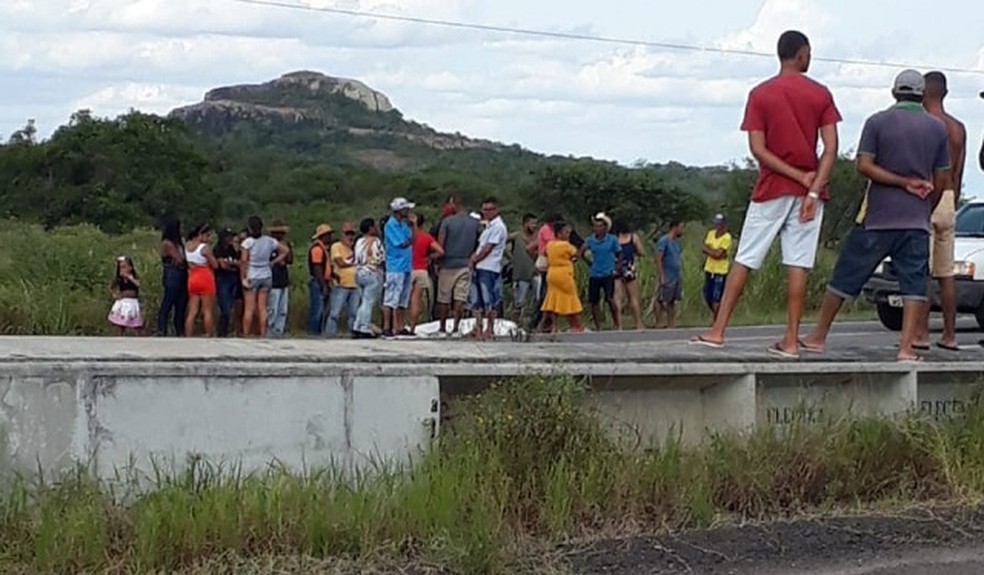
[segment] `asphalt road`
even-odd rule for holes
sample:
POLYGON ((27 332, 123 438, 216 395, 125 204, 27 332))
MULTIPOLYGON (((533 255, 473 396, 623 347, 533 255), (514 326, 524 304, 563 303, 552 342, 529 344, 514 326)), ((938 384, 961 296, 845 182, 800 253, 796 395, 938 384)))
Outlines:
MULTIPOLYGON (((603 331, 580 334, 559 334, 555 336, 533 336, 535 341, 587 342, 609 343, 649 341, 654 342, 684 342, 695 336, 705 332, 707 328, 686 328, 639 331, 603 331)), ((897 343, 899 334, 887 330, 877 321, 836 322, 828 339, 828 348, 833 349, 863 341, 866 347, 891 347, 897 343)), ((782 337, 786 327, 779 325, 730 328, 726 333, 727 343, 743 347, 760 345, 767 347, 782 337)), ((984 337, 973 317, 960 317, 958 321, 958 343, 963 347, 979 349, 978 341, 984 337)), ((931 324, 932 338, 937 339, 942 326, 940 321, 935 319, 931 324)), ((801 336, 808 334, 812 326, 805 323, 801 329, 801 336)))

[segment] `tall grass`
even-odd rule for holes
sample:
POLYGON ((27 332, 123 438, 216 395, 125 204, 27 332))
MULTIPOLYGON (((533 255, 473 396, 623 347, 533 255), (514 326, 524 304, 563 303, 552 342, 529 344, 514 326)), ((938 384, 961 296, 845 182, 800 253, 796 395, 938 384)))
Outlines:
POLYGON ((921 418, 847 420, 758 431, 748 436, 718 435, 693 448, 672 440, 643 449, 626 449, 585 406, 583 385, 574 379, 531 379, 495 386, 481 396, 454 405, 455 416, 439 442, 412 466, 358 474, 326 470, 297 474, 278 468, 254 476, 221 471, 197 461, 180 474, 159 476, 153 489, 124 497, 80 471, 58 483, 16 481, 4 488, 0 502, 0 572, 90 572, 106 569, 129 572, 167 572, 234 558, 304 557, 362 563, 385 560, 393 564, 437 565, 456 573, 514 573, 527 552, 574 538, 703 527, 730 520, 761 520, 823 510, 978 499, 984 491, 984 404, 975 399, 965 413, 940 424, 921 418))
MULTIPOLYGON (((61 335, 70 334, 105 335, 113 332, 106 319, 111 302, 108 287, 115 269, 115 258, 122 253, 131 256, 141 277, 141 302, 150 330, 155 328, 155 318, 161 295, 161 267, 158 252, 158 234, 148 230, 117 236, 108 236, 92 226, 74 226, 46 232, 39 226, 7 221, 0 225, 0 333, 24 335, 61 335)), ((785 277, 776 253, 772 253, 762 270, 754 275, 735 318, 738 324, 766 323, 783 319, 785 307, 785 277)), ((704 325, 710 320, 710 313, 702 302, 703 259, 700 253, 703 231, 693 226, 684 240, 684 299, 680 311, 680 325, 704 325)), ((306 334, 307 293, 306 242, 298 237, 291 277, 289 331, 294 334, 306 334)), ((817 307, 836 254, 825 250, 821 252, 817 271, 810 276, 808 310, 817 307)), ((657 285, 652 257, 652 245, 648 245, 649 255, 641 264, 640 285, 644 309, 648 309, 655 295, 657 285)), ((578 266, 582 294, 587 295, 587 273, 585 266, 578 266)), ((864 305, 855 308, 865 313, 864 305)))

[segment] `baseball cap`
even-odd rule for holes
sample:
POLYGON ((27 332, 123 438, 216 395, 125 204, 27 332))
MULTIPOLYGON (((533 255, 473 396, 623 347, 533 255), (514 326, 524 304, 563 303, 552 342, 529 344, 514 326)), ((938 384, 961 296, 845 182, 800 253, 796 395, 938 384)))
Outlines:
POLYGON ((899 73, 894 82, 893 89, 893 93, 900 94, 909 94, 918 96, 922 96, 925 91, 925 80, 922 74, 915 70, 911 69, 907 69, 899 73))
POLYGON ((401 211, 407 209, 413 209, 415 206, 415 204, 402 197, 398 197, 393 200, 390 205, 390 209, 394 212, 401 211))
POLYGON ((723 214, 719 213, 715 215, 713 219, 713 223, 717 224, 726 222, 727 220, 726 216, 723 214))

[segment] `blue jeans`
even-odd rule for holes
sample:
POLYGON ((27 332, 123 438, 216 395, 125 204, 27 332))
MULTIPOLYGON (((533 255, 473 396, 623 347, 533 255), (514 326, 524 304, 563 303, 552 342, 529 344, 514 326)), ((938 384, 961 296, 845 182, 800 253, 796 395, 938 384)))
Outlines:
POLYGON ((352 329, 353 332, 366 333, 372 333, 372 325, 373 311, 378 304, 380 299, 383 285, 383 275, 379 272, 357 271, 357 282, 359 286, 359 305, 355 323, 352 329))
POLYGON ((238 289, 241 280, 238 275, 234 276, 228 276, 224 274, 216 274, 217 298, 217 302, 219 310, 218 329, 218 333, 219 337, 227 337, 229 334, 229 328, 233 313, 238 289))
POLYGON ((322 335, 324 331, 324 309, 325 299, 322 293, 319 281, 311 276, 308 283, 309 289, 309 310, 308 315, 309 333, 312 335, 322 335))
POLYGON ((477 269, 473 272, 471 288, 469 298, 469 307, 472 311, 479 312, 483 311, 488 312, 498 311, 502 301, 502 287, 501 274, 487 270, 477 269))
POLYGON ((335 336, 337 332, 338 323, 343 311, 347 309, 348 328, 351 332, 354 328, 360 305, 359 288, 344 288, 335 286, 332 290, 330 304, 330 312, 325 335, 330 336, 335 336))
POLYGON ((275 288, 270 290, 268 298, 268 333, 273 337, 279 337, 284 334, 288 313, 289 293, 288 288, 275 288))
POLYGON ((174 315, 173 319, 175 335, 180 337, 185 335, 184 325, 188 302, 188 275, 187 270, 168 265, 163 268, 163 295, 158 314, 157 323, 158 336, 167 336, 167 326, 172 310, 174 315))

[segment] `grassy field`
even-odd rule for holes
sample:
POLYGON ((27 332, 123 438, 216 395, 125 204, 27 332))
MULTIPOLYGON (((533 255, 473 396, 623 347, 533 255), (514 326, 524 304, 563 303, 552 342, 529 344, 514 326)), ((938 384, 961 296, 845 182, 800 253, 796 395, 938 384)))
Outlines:
MULTIPOLYGON (((35 225, 6 222, 0 224, 0 312, 0 334, 75 334, 96 335, 112 333, 105 319, 112 302, 108 288, 115 269, 115 258, 122 253, 131 256, 143 281, 141 295, 145 318, 153 324, 161 293, 158 235, 150 230, 111 237, 90 226, 62 228, 47 232, 35 225)), ((735 317, 735 324, 758 324, 784 321, 785 310, 785 277, 776 254, 772 254, 764 270, 754 275, 735 317)), ((703 231, 692 226, 685 240, 684 300, 680 313, 680 326, 705 325, 711 320, 700 295, 703 278, 700 248, 703 231)), ((307 299, 305 237, 295 237, 298 253, 293 267, 289 331, 296 335, 305 334, 307 299)), ((826 250, 821 253, 820 263, 809 284, 809 309, 816 309, 837 254, 826 250)), ((647 309, 655 292, 656 284, 651 257, 641 264, 641 287, 644 297, 643 308, 647 309)), ((861 318, 872 317, 872 312, 864 303, 847 307, 846 315, 861 318)), ((579 265, 579 281, 586 287, 587 269, 579 265)))
POLYGON ((299 475, 276 469, 254 476, 220 472, 200 462, 174 477, 158 477, 154 488, 141 492, 95 483, 82 471, 57 483, 8 479, 0 497, 0 571, 5 573, 74 572, 229 572, 229 565, 254 565, 250 572, 273 573, 273 565, 309 565, 311 570, 363 572, 378 564, 384 573, 408 565, 457 573, 543 572, 563 565, 555 550, 560 543, 820 513, 900 508, 924 502, 955 503, 978 500, 984 492, 984 405, 975 399, 964 413, 940 424, 918 417, 829 421, 817 425, 761 430, 747 436, 714 436, 695 448, 672 440, 640 450, 619 442, 584 405, 582 384, 572 379, 531 379, 496 387, 454 406, 455 417, 436 444, 410 468, 347 476, 328 469, 299 475))

